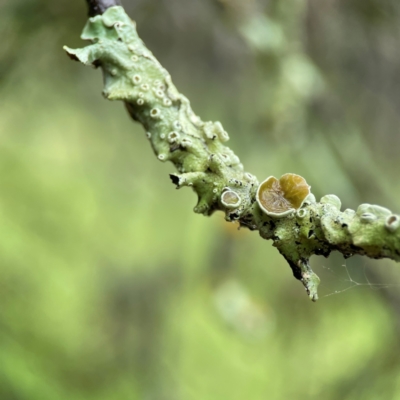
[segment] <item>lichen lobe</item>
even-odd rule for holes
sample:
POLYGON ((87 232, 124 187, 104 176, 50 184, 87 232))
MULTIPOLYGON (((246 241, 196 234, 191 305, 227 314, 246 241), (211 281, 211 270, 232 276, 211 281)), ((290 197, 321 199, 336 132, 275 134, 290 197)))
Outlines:
POLYGON ((192 111, 189 100, 178 91, 172 82, 171 77, 140 39, 133 23, 121 7, 111 7, 103 14, 89 19, 81 38, 92 41, 88 47, 75 50, 64 47, 70 57, 87 65, 103 68, 105 86, 103 93, 107 99, 124 101, 131 117, 142 124, 158 161, 171 161, 179 172, 169 175, 177 188, 188 186, 196 192, 199 200, 193 211, 209 216, 216 210, 224 211, 226 221, 238 221, 241 226, 254 230, 258 229, 262 238, 274 240, 274 244, 292 267, 295 277, 301 280, 312 300, 316 300, 319 280, 309 267, 309 258, 314 254, 327 256, 331 250, 338 250, 346 257, 356 254, 364 254, 370 257, 400 259, 400 216, 384 208, 368 204, 362 204, 356 212, 349 209, 342 212, 340 199, 333 195, 324 196, 318 204, 305 179, 299 175, 288 173, 278 179, 271 176, 259 184, 256 178, 243 170, 243 166, 233 151, 223 144, 230 138, 220 122, 204 122, 192 111))

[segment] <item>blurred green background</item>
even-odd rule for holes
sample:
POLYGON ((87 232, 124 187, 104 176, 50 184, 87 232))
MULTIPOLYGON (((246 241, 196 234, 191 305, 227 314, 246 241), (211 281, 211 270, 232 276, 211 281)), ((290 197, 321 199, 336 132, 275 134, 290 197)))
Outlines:
MULTIPOLYGON (((61 46, 82 47, 79 35, 87 17, 84 0, 0 0, 0 183, 0 400, 122 399, 167 400, 400 399, 400 267, 389 260, 375 261, 360 257, 346 260, 334 253, 329 259, 313 257, 312 266, 321 278, 320 300, 313 305, 277 250, 253 233, 226 223, 221 212, 207 219, 191 212, 197 200, 191 190, 176 191, 167 177, 173 166, 156 161, 141 127, 129 120, 122 104, 103 100, 101 72, 68 60, 61 46)), ((317 198, 330 192, 338 195, 347 209, 366 201, 400 211, 399 153, 400 145, 400 3, 396 0, 123 0, 126 10, 137 22, 139 34, 171 74, 176 85, 191 100, 194 111, 205 120, 220 120, 231 135, 230 146, 240 157, 246 169, 260 178, 292 172, 305 176, 317 198)))

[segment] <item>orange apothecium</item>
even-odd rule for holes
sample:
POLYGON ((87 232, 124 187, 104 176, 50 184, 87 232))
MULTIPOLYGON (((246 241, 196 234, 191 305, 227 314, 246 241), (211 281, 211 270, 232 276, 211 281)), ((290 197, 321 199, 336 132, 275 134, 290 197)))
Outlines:
POLYGON ((295 210, 300 208, 306 198, 310 193, 310 187, 304 178, 298 175, 291 173, 286 173, 279 180, 272 176, 269 177, 260 184, 257 191, 256 198, 258 204, 263 212, 270 216, 279 218, 289 214, 295 210))

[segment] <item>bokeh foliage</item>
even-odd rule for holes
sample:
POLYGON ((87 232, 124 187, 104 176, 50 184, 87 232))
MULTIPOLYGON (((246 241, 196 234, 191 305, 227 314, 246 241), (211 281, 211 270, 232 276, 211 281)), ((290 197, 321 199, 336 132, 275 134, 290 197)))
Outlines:
MULTIPOLYGON (((320 302, 311 305, 282 258, 271 245, 251 233, 224 222, 221 213, 205 219, 192 213, 195 197, 189 190, 176 191, 167 177, 172 167, 155 160, 141 127, 131 122, 121 104, 106 102, 101 97, 101 74, 69 61, 60 48, 65 44, 77 48, 86 13, 84 1, 4 0, 0 2, 0 89, 1 97, 0 128, 0 224, 0 399, 244 399, 395 399, 400 397, 399 362, 400 283, 399 266, 387 260, 316 258, 311 261, 322 280, 320 302)), ((335 192, 347 207, 355 208, 361 202, 377 203, 399 212, 399 82, 400 4, 394 0, 307 0, 267 1, 212 0, 124 1, 127 10, 138 23, 138 30, 150 48, 170 72, 179 89, 191 99, 194 110, 205 120, 220 120, 231 135, 230 144, 249 171, 261 178, 293 171, 306 177, 317 197, 335 192)))

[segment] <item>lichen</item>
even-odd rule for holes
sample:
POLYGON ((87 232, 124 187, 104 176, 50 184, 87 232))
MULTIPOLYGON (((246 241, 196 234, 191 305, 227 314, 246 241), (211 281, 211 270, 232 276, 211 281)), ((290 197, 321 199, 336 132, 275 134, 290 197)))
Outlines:
POLYGON ((132 118, 142 124, 156 156, 162 162, 171 161, 179 172, 170 174, 171 179, 178 189, 188 185, 197 193, 198 202, 193 211, 210 216, 216 209, 224 212, 226 221, 238 221, 240 226, 259 231, 261 237, 271 240, 292 268, 293 275, 302 282, 310 298, 314 301, 318 299, 317 288, 319 279, 310 268, 309 259, 314 254, 327 257, 333 249, 339 251, 346 257, 359 254, 374 258, 389 258, 400 261, 400 216, 383 207, 367 204, 360 205, 356 211, 347 209, 342 212, 340 199, 334 195, 327 195, 317 202, 304 178, 294 174, 285 174, 278 180, 272 177, 259 185, 256 177, 244 171, 243 166, 234 152, 225 145, 229 137, 220 122, 203 122, 192 110, 188 99, 177 91, 168 72, 164 69, 138 36, 135 24, 120 6, 108 8, 105 13, 89 19, 81 37, 93 43, 84 48, 75 50, 65 47, 68 54, 73 59, 94 67, 101 67, 104 75, 104 86, 103 95, 110 100, 123 100, 132 118), (264 200, 273 204, 271 210, 264 206, 264 200))

